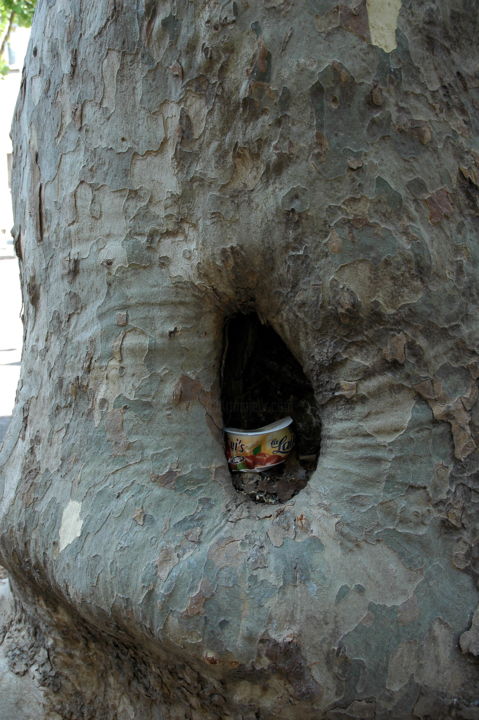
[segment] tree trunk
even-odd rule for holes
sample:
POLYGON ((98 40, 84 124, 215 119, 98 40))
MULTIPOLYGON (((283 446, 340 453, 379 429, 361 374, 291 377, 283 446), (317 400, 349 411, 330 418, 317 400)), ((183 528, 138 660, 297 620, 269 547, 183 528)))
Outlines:
MULTIPOLYGON (((66 720, 199 719, 476 718, 479 645, 477 515, 478 509, 478 207, 477 38, 479 11, 471 0, 333 0, 237 2, 169 0, 42 0, 37 11, 14 127, 15 236, 23 284, 25 343, 16 410, 2 452, 0 561, 9 571, 14 597, 2 647, 13 685, 21 681, 35 699, 36 717, 66 720), (238 492, 224 458, 221 399, 245 386, 224 377, 224 325, 242 313, 274 330, 303 373, 304 402, 295 406, 297 434, 322 432, 318 464, 301 468, 304 483, 287 496, 238 492)), ((294 366, 279 349, 258 377, 258 398, 277 369, 286 397, 295 397, 294 366)), ((238 355, 254 345, 238 336, 233 344, 238 355)), ((272 422, 276 405, 260 400, 272 422)))

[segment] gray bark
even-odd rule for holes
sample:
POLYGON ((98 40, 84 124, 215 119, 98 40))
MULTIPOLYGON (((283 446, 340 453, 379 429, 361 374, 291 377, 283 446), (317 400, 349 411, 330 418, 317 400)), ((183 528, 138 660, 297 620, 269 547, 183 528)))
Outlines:
POLYGON ((476 718, 479 644, 477 615, 478 405, 478 205, 477 38, 479 10, 470 0, 310 1, 267 0, 263 3, 171 0, 42 0, 37 11, 14 128, 15 233, 24 293, 25 348, 16 410, 4 444, 0 486, 0 561, 9 572, 16 603, 2 646, 15 677, 28 677, 42 697, 44 718, 169 719, 476 718), (225 318, 253 310, 281 336, 312 382, 321 414, 322 434, 319 463, 305 488, 285 504, 260 505, 234 490, 224 457, 219 383, 225 318))

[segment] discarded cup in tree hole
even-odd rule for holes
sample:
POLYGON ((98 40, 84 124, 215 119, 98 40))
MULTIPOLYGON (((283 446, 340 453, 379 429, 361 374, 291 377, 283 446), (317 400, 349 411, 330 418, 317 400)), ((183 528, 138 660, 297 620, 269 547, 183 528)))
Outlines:
POLYGON ((284 463, 294 445, 294 436, 291 426, 294 420, 288 416, 266 426, 251 430, 227 427, 223 429, 226 436, 226 456, 231 470, 246 472, 260 472, 284 463))

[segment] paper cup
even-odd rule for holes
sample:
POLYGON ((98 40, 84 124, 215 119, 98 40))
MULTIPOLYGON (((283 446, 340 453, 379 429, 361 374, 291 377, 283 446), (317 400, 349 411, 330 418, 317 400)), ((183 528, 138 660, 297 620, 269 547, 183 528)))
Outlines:
POLYGON ((288 416, 272 424, 253 430, 247 430, 228 427, 224 429, 226 440, 226 455, 230 469, 234 471, 251 472, 261 472, 284 462, 287 458, 294 445, 294 435, 291 428, 294 419, 288 416))

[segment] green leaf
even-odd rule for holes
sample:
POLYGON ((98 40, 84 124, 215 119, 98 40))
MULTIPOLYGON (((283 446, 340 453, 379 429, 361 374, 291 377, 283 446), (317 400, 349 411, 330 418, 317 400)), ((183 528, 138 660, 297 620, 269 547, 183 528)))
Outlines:
POLYGON ((27 27, 31 25, 32 20, 36 4, 36 0, 0 0, 0 24, 7 22, 11 14, 14 13, 15 17, 14 21, 16 25, 27 27))
POLYGON ((253 449, 252 454, 255 455, 259 454, 261 451, 261 444, 253 449))

